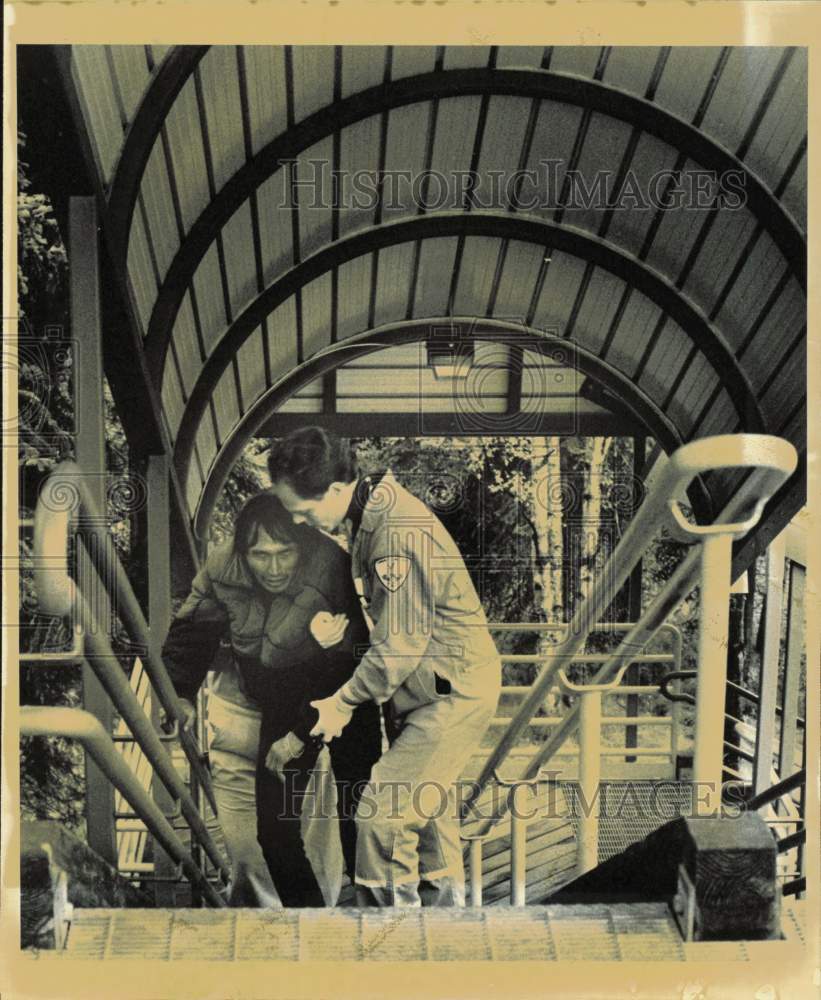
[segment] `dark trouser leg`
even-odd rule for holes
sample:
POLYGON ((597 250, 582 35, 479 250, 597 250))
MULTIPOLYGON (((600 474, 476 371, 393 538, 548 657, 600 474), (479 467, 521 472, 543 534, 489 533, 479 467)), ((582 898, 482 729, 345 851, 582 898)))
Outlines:
POLYGON ((369 780, 372 766, 378 760, 381 753, 381 734, 379 708, 375 703, 369 702, 358 707, 341 735, 330 743, 331 760, 337 788, 340 835, 346 870, 353 881, 355 871, 356 845, 356 832, 355 813, 364 788, 369 780))
POLYGON ((285 907, 320 907, 325 905, 322 894, 304 850, 301 833, 300 816, 304 793, 318 751, 309 747, 306 752, 289 763, 284 784, 280 783, 276 775, 265 767, 264 758, 270 744, 263 740, 256 774, 258 838, 274 884, 285 907))

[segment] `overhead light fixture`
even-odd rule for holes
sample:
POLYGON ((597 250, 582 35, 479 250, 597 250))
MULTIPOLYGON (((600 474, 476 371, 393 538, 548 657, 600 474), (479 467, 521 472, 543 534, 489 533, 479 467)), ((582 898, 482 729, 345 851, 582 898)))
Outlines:
POLYGON ((473 362, 474 352, 472 341, 455 339, 451 340, 440 339, 427 341, 427 362, 437 379, 466 378, 473 362))

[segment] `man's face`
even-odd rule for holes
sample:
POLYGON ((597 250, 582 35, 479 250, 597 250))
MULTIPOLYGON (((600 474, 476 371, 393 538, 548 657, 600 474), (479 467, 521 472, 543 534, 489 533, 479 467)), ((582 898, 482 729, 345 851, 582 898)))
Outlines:
POLYGON ((291 581, 299 560, 299 550, 295 544, 276 541, 261 526, 257 528, 256 540, 246 553, 245 557, 248 567, 259 586, 267 592, 275 594, 284 591, 291 581))
POLYGON ((286 480, 280 480, 273 484, 271 492, 277 497, 296 523, 306 523, 316 528, 329 532, 334 531, 344 517, 350 501, 345 484, 333 482, 322 496, 305 498, 298 495, 286 480))

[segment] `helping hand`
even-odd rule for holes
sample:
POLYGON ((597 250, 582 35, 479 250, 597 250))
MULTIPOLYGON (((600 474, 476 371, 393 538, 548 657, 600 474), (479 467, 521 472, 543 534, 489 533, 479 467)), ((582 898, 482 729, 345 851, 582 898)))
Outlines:
POLYGON ((316 708, 320 717, 310 733, 311 736, 321 736, 326 743, 341 735, 342 731, 351 719, 353 707, 345 704, 336 694, 328 698, 311 702, 311 707, 316 708))
POLYGON ((180 711, 180 725, 182 732, 193 732, 194 726, 196 719, 196 710, 194 704, 186 698, 177 698, 180 711))
POLYGON ((328 612, 318 612, 312 619, 309 626, 312 636, 323 649, 331 648, 342 640, 349 621, 347 616, 342 613, 332 615, 328 612))
POLYGON ((302 741, 294 733, 288 733, 287 735, 274 742, 266 755, 265 762, 266 768, 274 772, 281 784, 285 783, 284 769, 290 761, 301 754, 304 748, 302 741))

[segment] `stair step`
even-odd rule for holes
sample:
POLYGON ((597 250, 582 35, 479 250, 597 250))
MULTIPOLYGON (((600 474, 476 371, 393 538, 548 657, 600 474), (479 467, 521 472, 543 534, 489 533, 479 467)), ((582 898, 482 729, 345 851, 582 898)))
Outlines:
POLYGON ((576 904, 456 909, 210 910, 143 910, 75 909, 65 952, 39 952, 39 960, 55 955, 65 959, 156 958, 168 960, 257 961, 339 960, 354 961, 533 960, 673 961, 756 960, 763 957, 778 963, 803 946, 805 907, 801 901, 783 908, 784 942, 747 942, 683 943, 666 903, 576 904))

